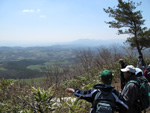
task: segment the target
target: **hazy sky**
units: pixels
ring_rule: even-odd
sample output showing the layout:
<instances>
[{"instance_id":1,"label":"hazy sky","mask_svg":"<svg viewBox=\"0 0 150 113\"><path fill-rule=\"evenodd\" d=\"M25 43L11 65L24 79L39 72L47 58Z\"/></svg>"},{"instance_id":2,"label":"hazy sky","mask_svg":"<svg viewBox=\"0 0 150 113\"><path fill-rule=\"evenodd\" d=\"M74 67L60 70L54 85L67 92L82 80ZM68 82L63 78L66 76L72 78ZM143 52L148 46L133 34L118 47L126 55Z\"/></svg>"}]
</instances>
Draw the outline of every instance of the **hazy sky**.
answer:
<instances>
[{"instance_id":1,"label":"hazy sky","mask_svg":"<svg viewBox=\"0 0 150 113\"><path fill-rule=\"evenodd\" d=\"M43 43L62 42L66 42L84 38L101 40L106 39L116 39L128 37L121 35L117 36L117 30L115 29L109 28L105 22L113 19L109 18L107 14L102 9L111 6L117 6L117 0L0 0L0 42L12 42L35 43ZM145 23L146 27L150 28L150 17L149 13L150 9L150 0L133 0L137 2L142 1L142 5L137 8L143 11L142 15L146 21Z\"/></svg>"}]
</instances>

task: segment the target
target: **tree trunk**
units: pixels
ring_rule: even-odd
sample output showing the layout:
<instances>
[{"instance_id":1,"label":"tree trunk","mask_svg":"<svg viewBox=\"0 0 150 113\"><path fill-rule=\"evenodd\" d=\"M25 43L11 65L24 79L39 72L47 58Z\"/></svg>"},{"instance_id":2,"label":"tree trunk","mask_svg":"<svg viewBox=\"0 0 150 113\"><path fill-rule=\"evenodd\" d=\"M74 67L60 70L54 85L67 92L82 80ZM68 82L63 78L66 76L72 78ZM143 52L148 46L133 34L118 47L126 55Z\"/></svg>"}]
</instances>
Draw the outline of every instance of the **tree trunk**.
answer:
<instances>
[{"instance_id":1,"label":"tree trunk","mask_svg":"<svg viewBox=\"0 0 150 113\"><path fill-rule=\"evenodd\" d=\"M141 55L143 59L143 55L140 48L139 43L137 39L137 33L135 30L134 36L135 35L134 39L135 37L136 47L140 57ZM136 29L136 24L135 27Z\"/></svg>"},{"instance_id":2,"label":"tree trunk","mask_svg":"<svg viewBox=\"0 0 150 113\"><path fill-rule=\"evenodd\" d=\"M140 56L142 56L143 59L143 55L139 46L139 44L136 38L136 47Z\"/></svg>"}]
</instances>

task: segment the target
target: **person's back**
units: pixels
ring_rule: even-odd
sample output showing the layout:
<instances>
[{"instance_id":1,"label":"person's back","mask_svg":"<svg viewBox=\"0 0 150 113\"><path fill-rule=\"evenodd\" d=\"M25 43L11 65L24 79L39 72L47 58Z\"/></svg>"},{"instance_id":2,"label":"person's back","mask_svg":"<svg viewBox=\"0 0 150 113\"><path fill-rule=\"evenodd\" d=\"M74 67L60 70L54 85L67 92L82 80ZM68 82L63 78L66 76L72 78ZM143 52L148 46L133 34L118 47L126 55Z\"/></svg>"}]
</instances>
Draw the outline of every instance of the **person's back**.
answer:
<instances>
[{"instance_id":1,"label":"person's back","mask_svg":"<svg viewBox=\"0 0 150 113\"><path fill-rule=\"evenodd\" d=\"M148 83L148 81L145 76L143 76L142 72L139 72L139 74L137 74L142 76L137 76L137 81L133 81L133 83L135 83L138 87L139 88L138 95L138 100L136 100L136 106L135 104L136 109L138 109L142 111L144 110L144 113L146 113L146 110L149 106L150 105L149 100L150 96L149 95L150 87Z\"/></svg>"},{"instance_id":2,"label":"person's back","mask_svg":"<svg viewBox=\"0 0 150 113\"><path fill-rule=\"evenodd\" d=\"M103 84L99 84L95 85L93 89L88 90L84 91L83 90L75 89L74 94L76 96L81 98L79 99L83 99L87 101L92 103L91 113L114 113L115 111L119 111L119 113L122 109L124 112L127 111L128 107L121 99L120 101L119 95L120 97L120 93L114 89L115 88L110 85Z\"/></svg>"},{"instance_id":3,"label":"person's back","mask_svg":"<svg viewBox=\"0 0 150 113\"><path fill-rule=\"evenodd\" d=\"M142 70L139 68L135 68L136 70L135 74L137 78L137 81L131 81L134 83L138 86L139 90L138 95L139 93L138 100L136 102L136 106L135 104L136 109L140 109L140 111L144 111L142 112L146 113L146 109L149 107L150 101L149 103L150 98L149 94L150 90L150 85L149 87L148 81L144 75L143 74L143 70Z\"/></svg>"},{"instance_id":4,"label":"person's back","mask_svg":"<svg viewBox=\"0 0 150 113\"><path fill-rule=\"evenodd\" d=\"M98 92L97 93L94 98L92 105L93 111L92 109L92 113L113 113L116 109L116 101L114 95L116 95L114 89L111 85L97 84L99 85L95 85L94 88L97 89Z\"/></svg>"},{"instance_id":5,"label":"person's back","mask_svg":"<svg viewBox=\"0 0 150 113\"><path fill-rule=\"evenodd\" d=\"M111 71L107 70L104 70L101 74L101 79L103 83L104 84L99 84L95 85L93 89L87 90L85 91L77 89L67 88L66 91L73 93L74 93L75 96L80 97L80 99L83 99L91 103L92 103L91 113L114 113L115 110L119 110L119 108L126 110L128 109L128 106L121 100L119 98L120 93L115 90L114 87L111 86L112 79L112 75Z\"/></svg>"}]
</instances>

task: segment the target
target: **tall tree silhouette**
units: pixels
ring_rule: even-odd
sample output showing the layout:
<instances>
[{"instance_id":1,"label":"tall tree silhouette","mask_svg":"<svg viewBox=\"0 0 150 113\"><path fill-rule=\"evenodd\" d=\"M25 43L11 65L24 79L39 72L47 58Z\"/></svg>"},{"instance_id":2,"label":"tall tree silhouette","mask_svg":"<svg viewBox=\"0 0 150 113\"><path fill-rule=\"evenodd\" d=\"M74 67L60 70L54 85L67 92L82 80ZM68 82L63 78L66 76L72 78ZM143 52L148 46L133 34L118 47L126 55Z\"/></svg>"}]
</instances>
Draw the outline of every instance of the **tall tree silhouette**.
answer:
<instances>
[{"instance_id":1,"label":"tall tree silhouette","mask_svg":"<svg viewBox=\"0 0 150 113\"><path fill-rule=\"evenodd\" d=\"M118 0L118 4L117 6L112 8L110 7L107 8L109 9L105 9L104 7L104 11L110 15L108 16L114 18L114 20L113 21L105 22L110 25L109 27L113 28L117 28L118 30L118 34L129 34L130 37L127 38L126 43L129 43L131 47L136 48L140 56L141 55L143 58L142 50L143 50L150 47L150 29L149 29L146 27L142 27L144 24L145 20L143 19L142 12L141 10L136 11L136 9L140 4L141 6L141 1L140 3L136 3L132 1L128 0L126 3L126 1Z\"/></svg>"}]
</instances>

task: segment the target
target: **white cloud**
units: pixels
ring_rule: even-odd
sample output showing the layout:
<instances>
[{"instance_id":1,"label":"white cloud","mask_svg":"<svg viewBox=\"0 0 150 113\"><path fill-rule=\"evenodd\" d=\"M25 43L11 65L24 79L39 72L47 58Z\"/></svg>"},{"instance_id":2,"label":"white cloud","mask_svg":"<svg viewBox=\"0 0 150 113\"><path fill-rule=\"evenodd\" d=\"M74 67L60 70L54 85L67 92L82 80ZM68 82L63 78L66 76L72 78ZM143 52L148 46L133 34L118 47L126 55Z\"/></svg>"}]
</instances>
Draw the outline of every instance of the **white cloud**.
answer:
<instances>
[{"instance_id":1,"label":"white cloud","mask_svg":"<svg viewBox=\"0 0 150 113\"><path fill-rule=\"evenodd\" d=\"M34 10L22 10L23 13L34 13L36 11Z\"/></svg>"},{"instance_id":2,"label":"white cloud","mask_svg":"<svg viewBox=\"0 0 150 113\"><path fill-rule=\"evenodd\" d=\"M32 10L31 8L31 10L25 9L21 11L24 13L37 13L37 16L38 14L40 18L46 18L46 15L40 15L41 9Z\"/></svg>"},{"instance_id":3,"label":"white cloud","mask_svg":"<svg viewBox=\"0 0 150 113\"><path fill-rule=\"evenodd\" d=\"M41 10L42 9L37 9L37 13L39 13Z\"/></svg>"},{"instance_id":4,"label":"white cloud","mask_svg":"<svg viewBox=\"0 0 150 113\"><path fill-rule=\"evenodd\" d=\"M46 16L44 15L40 15L40 18L46 18Z\"/></svg>"}]
</instances>

